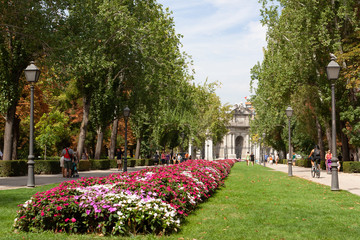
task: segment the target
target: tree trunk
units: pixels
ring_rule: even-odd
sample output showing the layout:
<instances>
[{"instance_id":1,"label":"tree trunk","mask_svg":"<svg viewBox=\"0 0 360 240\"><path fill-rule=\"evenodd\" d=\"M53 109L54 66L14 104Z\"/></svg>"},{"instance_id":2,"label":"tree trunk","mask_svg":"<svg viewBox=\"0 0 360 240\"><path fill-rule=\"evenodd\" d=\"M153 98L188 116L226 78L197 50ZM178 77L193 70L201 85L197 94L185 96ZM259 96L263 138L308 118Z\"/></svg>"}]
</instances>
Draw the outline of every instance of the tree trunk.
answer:
<instances>
[{"instance_id":1,"label":"tree trunk","mask_svg":"<svg viewBox=\"0 0 360 240\"><path fill-rule=\"evenodd\" d=\"M114 119L112 127L111 138L110 146L109 159L115 159L116 142L118 129L118 125L119 119L117 118L115 119Z\"/></svg>"},{"instance_id":2,"label":"tree trunk","mask_svg":"<svg viewBox=\"0 0 360 240\"><path fill-rule=\"evenodd\" d=\"M135 159L139 159L140 157L141 142L141 138L137 138L136 150L135 155Z\"/></svg>"},{"instance_id":3,"label":"tree trunk","mask_svg":"<svg viewBox=\"0 0 360 240\"><path fill-rule=\"evenodd\" d=\"M331 128L329 124L325 124L326 132L326 136L328 143L328 148L332 153L332 146L331 142L332 144L332 139Z\"/></svg>"},{"instance_id":4,"label":"tree trunk","mask_svg":"<svg viewBox=\"0 0 360 240\"><path fill-rule=\"evenodd\" d=\"M89 121L90 103L90 98L84 96L83 101L83 117L81 125L80 130L77 148L77 155L78 159L81 159L81 156L84 150L85 141L86 137L88 123Z\"/></svg>"},{"instance_id":5,"label":"tree trunk","mask_svg":"<svg viewBox=\"0 0 360 240\"><path fill-rule=\"evenodd\" d=\"M13 129L13 136L12 151L12 155L11 159L14 160L16 160L18 158L17 153L17 148L20 135L20 121L21 121L19 117L15 114Z\"/></svg>"},{"instance_id":6,"label":"tree trunk","mask_svg":"<svg viewBox=\"0 0 360 240\"><path fill-rule=\"evenodd\" d=\"M345 161L349 161L350 159L348 138L347 137L343 132L342 129L345 128L345 123L343 121L339 121L340 123L340 131L342 146L342 160Z\"/></svg>"},{"instance_id":7,"label":"tree trunk","mask_svg":"<svg viewBox=\"0 0 360 240\"><path fill-rule=\"evenodd\" d=\"M97 130L97 141L95 153L94 159L100 159L101 155L101 151L102 147L103 139L104 134L103 129L100 125Z\"/></svg>"},{"instance_id":8,"label":"tree trunk","mask_svg":"<svg viewBox=\"0 0 360 240\"><path fill-rule=\"evenodd\" d=\"M4 139L3 158L3 160L11 160L12 154L13 134L13 128L15 116L17 102L12 102L12 103L9 107L6 114L6 120L5 124Z\"/></svg>"},{"instance_id":9,"label":"tree trunk","mask_svg":"<svg viewBox=\"0 0 360 240\"><path fill-rule=\"evenodd\" d=\"M323 137L321 126L317 117L316 118L316 125L317 131L318 143L320 150L321 159L325 159L325 152L324 147L323 140L322 136Z\"/></svg>"}]
</instances>

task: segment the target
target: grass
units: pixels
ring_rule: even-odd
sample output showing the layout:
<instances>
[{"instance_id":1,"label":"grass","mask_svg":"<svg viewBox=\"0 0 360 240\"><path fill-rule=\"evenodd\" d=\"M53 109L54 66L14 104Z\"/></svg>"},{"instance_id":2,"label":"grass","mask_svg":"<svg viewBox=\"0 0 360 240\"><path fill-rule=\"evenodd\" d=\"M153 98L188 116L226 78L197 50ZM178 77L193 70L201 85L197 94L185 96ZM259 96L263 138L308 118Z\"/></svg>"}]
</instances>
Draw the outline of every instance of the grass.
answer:
<instances>
[{"instance_id":1,"label":"grass","mask_svg":"<svg viewBox=\"0 0 360 240\"><path fill-rule=\"evenodd\" d=\"M360 233L360 196L354 195L344 191L331 191L329 187L295 177L288 177L286 173L278 172L257 165L253 166L247 166L243 163L239 163L234 166L230 175L226 181L226 186L217 191L215 195L205 202L183 222L180 231L169 236L158 237L150 235L133 237L132 239L247 239L359 239ZM91 239L96 238L103 239L104 237L93 235L71 235L48 233L24 233L16 234L11 232L11 227L17 209L17 205L29 199L31 195L38 191L43 191L55 185L31 189L21 189L0 191L0 239Z\"/></svg>"}]
</instances>

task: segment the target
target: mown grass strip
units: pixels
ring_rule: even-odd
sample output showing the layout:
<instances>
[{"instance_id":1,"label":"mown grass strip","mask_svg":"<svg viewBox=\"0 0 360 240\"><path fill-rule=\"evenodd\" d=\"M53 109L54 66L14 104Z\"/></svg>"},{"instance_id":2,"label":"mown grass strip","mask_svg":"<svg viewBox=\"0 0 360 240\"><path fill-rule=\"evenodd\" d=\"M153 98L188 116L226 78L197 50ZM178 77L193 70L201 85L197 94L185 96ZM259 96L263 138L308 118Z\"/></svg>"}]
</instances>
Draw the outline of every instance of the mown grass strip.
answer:
<instances>
[{"instance_id":1,"label":"mown grass strip","mask_svg":"<svg viewBox=\"0 0 360 240\"><path fill-rule=\"evenodd\" d=\"M258 165L252 167L242 163L237 163L233 168L230 176L226 179L225 186L206 202L200 205L198 209L187 217L181 228L180 232L167 236L158 237L150 235L144 236L137 236L131 239L263 239L359 239L360 233L360 197L344 191L332 192L329 187L295 177L289 177L284 173L271 170ZM48 233L24 233L16 234L11 232L11 226L14 219L18 204L22 203L31 197L35 192L50 189L55 185L29 189L23 189L0 191L0 233L1 239L90 239L99 238L104 239L104 237L93 235L71 235ZM126 239L117 236L116 239Z\"/></svg>"}]
</instances>

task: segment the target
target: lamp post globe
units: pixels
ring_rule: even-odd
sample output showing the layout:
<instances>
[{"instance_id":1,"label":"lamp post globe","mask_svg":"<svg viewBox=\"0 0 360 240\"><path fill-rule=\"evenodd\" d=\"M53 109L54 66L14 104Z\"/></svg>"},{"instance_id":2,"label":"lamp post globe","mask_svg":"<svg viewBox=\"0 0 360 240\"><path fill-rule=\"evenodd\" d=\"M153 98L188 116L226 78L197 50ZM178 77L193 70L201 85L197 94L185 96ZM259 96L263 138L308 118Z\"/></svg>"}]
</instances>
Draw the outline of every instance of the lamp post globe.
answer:
<instances>
[{"instance_id":1,"label":"lamp post globe","mask_svg":"<svg viewBox=\"0 0 360 240\"><path fill-rule=\"evenodd\" d=\"M292 171L292 157L291 140L291 118L293 114L293 109L289 106L285 111L288 118L288 133L289 149L288 166L288 176L293 176Z\"/></svg>"},{"instance_id":2,"label":"lamp post globe","mask_svg":"<svg viewBox=\"0 0 360 240\"><path fill-rule=\"evenodd\" d=\"M123 111L123 113L125 124L125 139L124 156L124 162L123 171L126 172L127 172L127 125L128 119L130 115L130 109L126 106Z\"/></svg>"},{"instance_id":3,"label":"lamp post globe","mask_svg":"<svg viewBox=\"0 0 360 240\"><path fill-rule=\"evenodd\" d=\"M30 64L24 71L26 79L30 84L31 95L30 100L30 125L29 146L29 153L28 160L27 165L28 163L28 172L27 187L35 187L35 183L34 166L35 165L33 149L34 149L34 85L38 80L40 75L40 71L38 67L35 65L33 61Z\"/></svg>"},{"instance_id":4,"label":"lamp post globe","mask_svg":"<svg viewBox=\"0 0 360 240\"><path fill-rule=\"evenodd\" d=\"M337 62L335 61L336 59L334 55L332 55L332 58L326 69L328 80L331 81L332 103L332 144L331 151L332 149L331 168L332 175L331 186L331 190L335 191L339 190L338 172L337 169L338 160L336 150L336 124L335 103L335 82L338 78L339 77L340 69L341 68Z\"/></svg>"}]
</instances>

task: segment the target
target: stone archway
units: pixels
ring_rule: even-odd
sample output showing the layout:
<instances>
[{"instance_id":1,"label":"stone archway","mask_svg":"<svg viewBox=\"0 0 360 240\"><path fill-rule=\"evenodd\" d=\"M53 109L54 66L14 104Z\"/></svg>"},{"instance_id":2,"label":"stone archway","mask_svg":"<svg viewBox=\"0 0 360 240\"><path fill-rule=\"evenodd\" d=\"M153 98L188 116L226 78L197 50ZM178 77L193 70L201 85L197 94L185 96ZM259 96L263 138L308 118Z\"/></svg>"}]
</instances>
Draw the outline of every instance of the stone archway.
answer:
<instances>
[{"instance_id":1,"label":"stone archway","mask_svg":"<svg viewBox=\"0 0 360 240\"><path fill-rule=\"evenodd\" d=\"M236 158L239 159L242 157L243 143L244 140L242 136L238 136L235 140L235 150Z\"/></svg>"}]
</instances>

